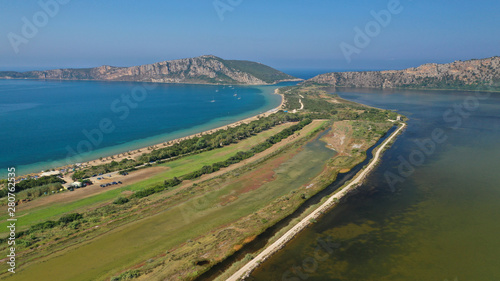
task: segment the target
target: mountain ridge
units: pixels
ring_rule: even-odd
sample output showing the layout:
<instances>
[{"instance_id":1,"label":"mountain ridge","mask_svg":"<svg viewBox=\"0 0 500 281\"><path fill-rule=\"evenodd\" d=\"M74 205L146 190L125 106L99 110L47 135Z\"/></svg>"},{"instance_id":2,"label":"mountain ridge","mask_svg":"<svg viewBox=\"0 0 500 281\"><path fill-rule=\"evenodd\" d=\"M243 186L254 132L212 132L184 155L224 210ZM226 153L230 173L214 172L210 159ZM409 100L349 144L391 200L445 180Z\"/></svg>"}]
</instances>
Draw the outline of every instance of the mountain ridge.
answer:
<instances>
[{"instance_id":1,"label":"mountain ridge","mask_svg":"<svg viewBox=\"0 0 500 281\"><path fill-rule=\"evenodd\" d=\"M334 72L317 75L303 83L312 83L327 84L330 86L352 88L399 88L422 89L449 89L472 90L500 90L500 57L495 56L490 58L478 59L474 59L463 61L457 61L445 64L429 63L416 67L399 70L369 71L351 72Z\"/></svg>"},{"instance_id":2,"label":"mountain ridge","mask_svg":"<svg viewBox=\"0 0 500 281\"><path fill-rule=\"evenodd\" d=\"M211 55L203 55L205 56L164 61L155 63L128 67L118 67L106 65L92 68L70 68L39 71L16 72L14 71L0 71L0 79L32 79L55 80L87 80L110 81L131 81L142 82L175 83L212 84L235 84L256 85L275 84L283 81L302 80L260 63L242 60L227 60Z\"/></svg>"}]
</instances>

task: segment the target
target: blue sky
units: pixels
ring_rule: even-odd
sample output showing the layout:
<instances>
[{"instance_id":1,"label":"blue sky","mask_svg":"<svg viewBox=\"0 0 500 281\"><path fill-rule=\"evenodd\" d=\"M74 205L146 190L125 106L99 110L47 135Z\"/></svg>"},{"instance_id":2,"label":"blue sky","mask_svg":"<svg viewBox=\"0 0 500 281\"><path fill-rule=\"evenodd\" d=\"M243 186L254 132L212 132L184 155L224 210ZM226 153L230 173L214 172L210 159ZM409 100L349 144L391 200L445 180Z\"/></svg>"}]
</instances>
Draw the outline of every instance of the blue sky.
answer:
<instances>
[{"instance_id":1,"label":"blue sky","mask_svg":"<svg viewBox=\"0 0 500 281\"><path fill-rule=\"evenodd\" d=\"M65 67L90 67L102 65L126 66L143 64L166 60L212 54L228 59L243 59L261 62L282 70L295 69L361 70L366 69L399 69L429 62L447 62L500 55L500 1L456 1L399 0L401 12L391 15L391 21L369 37L370 42L351 55L349 63L340 47L342 43L355 47L355 26L363 30L374 20L371 11L388 10L388 3L395 0L348 0L323 1L289 0L285 1L241 0L176 1L84 0L73 0L66 4L58 4L60 9L43 23L43 10L38 1L0 1L0 69L26 70ZM23 17L33 24L37 14L39 27L37 32L23 36ZM214 7L214 1L220 7L227 4L231 9L222 13L223 21ZM11 42L16 37L17 53ZM57 0L40 0L44 3L50 3ZM25 39L19 44L19 38Z\"/></svg>"}]
</instances>

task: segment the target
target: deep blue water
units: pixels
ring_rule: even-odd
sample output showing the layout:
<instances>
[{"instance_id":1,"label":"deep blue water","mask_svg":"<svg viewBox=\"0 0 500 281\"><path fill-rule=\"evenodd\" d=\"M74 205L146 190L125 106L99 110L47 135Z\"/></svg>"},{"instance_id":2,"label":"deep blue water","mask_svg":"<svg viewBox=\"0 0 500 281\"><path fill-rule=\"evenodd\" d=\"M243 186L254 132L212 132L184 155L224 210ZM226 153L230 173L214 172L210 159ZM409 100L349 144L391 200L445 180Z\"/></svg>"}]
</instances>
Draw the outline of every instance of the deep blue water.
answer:
<instances>
[{"instance_id":1,"label":"deep blue water","mask_svg":"<svg viewBox=\"0 0 500 281\"><path fill-rule=\"evenodd\" d=\"M123 82L67 81L0 80L0 170L14 165L20 174L34 172L67 164L81 162L154 144L224 125L257 114L265 112L280 104L280 96L272 94L277 86L229 86L174 84L162 84ZM279 86L292 84L288 83Z\"/></svg>"}]
</instances>

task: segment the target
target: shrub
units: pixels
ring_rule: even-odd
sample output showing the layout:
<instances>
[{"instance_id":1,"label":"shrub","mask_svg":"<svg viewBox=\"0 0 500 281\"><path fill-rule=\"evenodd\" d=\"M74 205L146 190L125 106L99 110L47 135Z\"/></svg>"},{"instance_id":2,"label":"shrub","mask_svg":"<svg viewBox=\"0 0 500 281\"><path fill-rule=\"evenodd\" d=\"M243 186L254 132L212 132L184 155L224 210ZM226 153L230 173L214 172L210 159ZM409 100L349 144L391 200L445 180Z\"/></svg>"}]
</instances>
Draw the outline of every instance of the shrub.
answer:
<instances>
[{"instance_id":1,"label":"shrub","mask_svg":"<svg viewBox=\"0 0 500 281\"><path fill-rule=\"evenodd\" d=\"M178 185L183 182L181 181L183 180L181 180L176 177L172 178L174 179L166 180L164 182L164 186L169 187L173 187Z\"/></svg>"},{"instance_id":2,"label":"shrub","mask_svg":"<svg viewBox=\"0 0 500 281\"><path fill-rule=\"evenodd\" d=\"M31 232L41 230L49 229L54 227L58 225L60 223L58 222L49 220L45 222L36 224L30 227L29 232Z\"/></svg>"},{"instance_id":3,"label":"shrub","mask_svg":"<svg viewBox=\"0 0 500 281\"><path fill-rule=\"evenodd\" d=\"M83 218L83 215L79 213L73 213L62 216L58 221L58 222L65 225L72 222Z\"/></svg>"},{"instance_id":4,"label":"shrub","mask_svg":"<svg viewBox=\"0 0 500 281\"><path fill-rule=\"evenodd\" d=\"M113 204L120 205L122 205L130 201L129 200L128 198L121 197L117 198L114 202L113 200Z\"/></svg>"},{"instance_id":5,"label":"shrub","mask_svg":"<svg viewBox=\"0 0 500 281\"><path fill-rule=\"evenodd\" d=\"M141 274L139 270L133 270L122 273L118 276L112 277L111 280L114 281L130 280L136 278L140 276Z\"/></svg>"},{"instance_id":6,"label":"shrub","mask_svg":"<svg viewBox=\"0 0 500 281\"><path fill-rule=\"evenodd\" d=\"M78 221L74 221L70 223L69 222L68 227L71 229L78 229L81 224L82 223Z\"/></svg>"}]
</instances>

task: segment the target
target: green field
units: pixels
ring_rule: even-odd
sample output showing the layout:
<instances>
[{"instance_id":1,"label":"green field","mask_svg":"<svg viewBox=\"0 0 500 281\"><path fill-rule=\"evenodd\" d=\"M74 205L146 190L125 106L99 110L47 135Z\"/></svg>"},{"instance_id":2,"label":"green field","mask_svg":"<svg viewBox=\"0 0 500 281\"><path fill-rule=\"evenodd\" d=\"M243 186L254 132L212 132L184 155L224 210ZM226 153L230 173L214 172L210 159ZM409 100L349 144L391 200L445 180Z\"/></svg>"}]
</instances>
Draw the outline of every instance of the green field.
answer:
<instances>
[{"instance_id":1,"label":"green field","mask_svg":"<svg viewBox=\"0 0 500 281\"><path fill-rule=\"evenodd\" d=\"M232 222L272 203L275 199L287 194L291 191L310 181L313 176L320 173L327 159L333 156L335 152L324 147L323 141L316 139L312 143L306 145L291 158L280 165L276 172L276 178L255 191L242 194L236 201L221 207L220 199L240 187L237 179L203 197L203 207L194 203L197 198L193 198L189 201L176 205L160 213L125 225L114 229L86 243L67 249L43 259L30 266L25 270L11 276L8 280L95 280L97 276L107 276L111 271L116 273L150 257L161 253L188 240L193 239L218 227ZM261 163L247 173L261 174L265 168L265 163ZM313 125L318 129L324 122L318 122ZM218 181L214 180L212 184L219 185Z\"/></svg>"},{"instance_id":2,"label":"green field","mask_svg":"<svg viewBox=\"0 0 500 281\"><path fill-rule=\"evenodd\" d=\"M51 205L18 212L18 228L33 226L29 231L19 238L19 258L25 262L16 275L2 274L0 278L11 280L110 280L128 280L129 276L141 275L140 280L173 279L189 280L231 254L248 241L298 208L306 199L320 191L333 181L339 171L350 167L364 158L364 150L375 142L391 124L384 124L392 112L346 103L334 96L328 96L317 88L305 88L298 89L306 108L300 111L301 118L284 120L305 120L318 119L295 133L290 129L282 131L294 123L283 124L228 146L187 156L165 163L156 165L163 170L136 183L72 202L58 202ZM205 170L210 165L223 162L236 155L235 159L241 160L239 152L245 152L259 144L269 150L267 154L261 154L251 162L193 182L184 177L184 184L173 187L166 180ZM61 215L73 212L83 213L78 219L65 222L35 224L49 220L57 220ZM332 124L332 120L346 122L352 127L347 131L337 122ZM144 196L136 192L146 188L155 191ZM296 94L293 89L285 94L287 99ZM291 137L282 143L282 135ZM332 147L338 150L341 156L336 158L337 153ZM111 204L118 197L124 199ZM0 270L4 269L5 265L0 265Z\"/></svg>"},{"instance_id":3,"label":"green field","mask_svg":"<svg viewBox=\"0 0 500 281\"><path fill-rule=\"evenodd\" d=\"M48 220L66 213L78 211L96 206L104 202L112 200L120 196L123 191L136 191L171 178L189 173L199 169L205 165L209 165L224 160L237 152L241 150L245 150L263 141L269 137L294 124L289 123L280 125L234 144L214 150L208 151L178 159L161 165L171 168L170 169L141 182L112 190L73 202L68 203L62 202L25 211L17 211L18 220L17 225L21 229L24 227ZM0 218L3 221L0 224L0 231L1 235L7 234L7 215L3 214Z\"/></svg>"}]
</instances>

